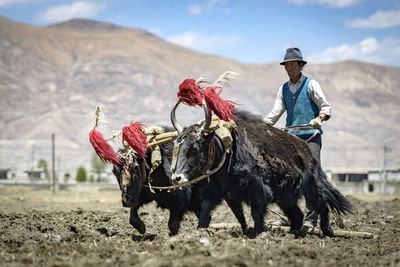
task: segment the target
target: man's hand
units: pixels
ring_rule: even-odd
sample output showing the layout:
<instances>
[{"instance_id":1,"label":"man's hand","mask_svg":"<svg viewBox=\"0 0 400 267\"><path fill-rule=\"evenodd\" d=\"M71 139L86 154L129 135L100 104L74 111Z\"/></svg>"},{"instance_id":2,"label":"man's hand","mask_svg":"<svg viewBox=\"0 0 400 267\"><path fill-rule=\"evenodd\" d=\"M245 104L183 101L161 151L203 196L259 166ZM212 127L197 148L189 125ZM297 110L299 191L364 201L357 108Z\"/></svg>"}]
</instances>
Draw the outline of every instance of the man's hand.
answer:
<instances>
[{"instance_id":1,"label":"man's hand","mask_svg":"<svg viewBox=\"0 0 400 267\"><path fill-rule=\"evenodd\" d=\"M315 129L320 129L322 125L322 121L320 117L317 117L313 119L308 123Z\"/></svg>"}]
</instances>

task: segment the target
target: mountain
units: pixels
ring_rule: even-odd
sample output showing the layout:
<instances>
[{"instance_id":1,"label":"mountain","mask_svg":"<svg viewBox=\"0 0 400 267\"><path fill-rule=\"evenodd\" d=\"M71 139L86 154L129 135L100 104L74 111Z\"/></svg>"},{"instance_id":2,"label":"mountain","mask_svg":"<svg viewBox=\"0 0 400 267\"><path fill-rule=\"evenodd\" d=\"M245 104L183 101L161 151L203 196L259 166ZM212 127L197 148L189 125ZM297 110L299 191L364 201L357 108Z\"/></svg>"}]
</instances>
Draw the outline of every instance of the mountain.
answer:
<instances>
[{"instance_id":1,"label":"mountain","mask_svg":"<svg viewBox=\"0 0 400 267\"><path fill-rule=\"evenodd\" d=\"M221 96L239 104L239 108L265 115L271 110L279 86L288 79L285 70L276 62L261 64L245 64L229 59L194 51L168 42L144 30L121 27L113 24L81 19L76 19L44 27L40 27L19 23L0 16L0 168L12 167L27 168L43 157L50 162L51 150L51 133L56 134L56 155L60 168L75 168L80 165L88 166L93 150L88 141L88 134L95 124L94 110L98 102L103 104L107 123L100 129L105 137L133 121L140 121L149 126L153 124L169 124L169 113L175 101L179 84L186 78L197 78L204 73L209 81L213 81L227 69L240 73L240 77L233 82L232 87L225 87ZM324 124L322 159L324 167L342 167L361 168L382 166L384 144L390 148L387 161L389 167L399 167L400 107L400 68L385 66L356 61L345 61L328 64L308 64L302 72L318 81L332 106L332 118ZM197 121L202 115L201 110L179 107L177 113L178 120L183 124ZM278 125L285 123L283 117Z\"/></svg>"},{"instance_id":2,"label":"mountain","mask_svg":"<svg viewBox=\"0 0 400 267\"><path fill-rule=\"evenodd\" d=\"M51 27L63 29L68 29L83 30L94 31L98 30L99 31L113 31L123 29L123 27L121 27L112 23L108 23L91 20L83 19L72 19L67 21L50 25L48 26Z\"/></svg>"}]
</instances>

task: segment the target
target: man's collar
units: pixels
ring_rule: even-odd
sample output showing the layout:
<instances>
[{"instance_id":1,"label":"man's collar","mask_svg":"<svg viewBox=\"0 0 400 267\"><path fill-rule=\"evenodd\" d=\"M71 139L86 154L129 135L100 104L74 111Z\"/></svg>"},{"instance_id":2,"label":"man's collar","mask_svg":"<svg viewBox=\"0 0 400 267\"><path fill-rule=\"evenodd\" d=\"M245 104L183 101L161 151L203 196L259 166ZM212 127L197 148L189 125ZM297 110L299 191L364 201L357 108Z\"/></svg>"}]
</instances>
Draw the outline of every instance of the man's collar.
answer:
<instances>
[{"instance_id":1,"label":"man's collar","mask_svg":"<svg viewBox=\"0 0 400 267\"><path fill-rule=\"evenodd\" d=\"M289 85L296 85L300 83L300 84L304 81L305 77L301 72L301 76L297 83L292 83L290 79L289 80Z\"/></svg>"}]
</instances>

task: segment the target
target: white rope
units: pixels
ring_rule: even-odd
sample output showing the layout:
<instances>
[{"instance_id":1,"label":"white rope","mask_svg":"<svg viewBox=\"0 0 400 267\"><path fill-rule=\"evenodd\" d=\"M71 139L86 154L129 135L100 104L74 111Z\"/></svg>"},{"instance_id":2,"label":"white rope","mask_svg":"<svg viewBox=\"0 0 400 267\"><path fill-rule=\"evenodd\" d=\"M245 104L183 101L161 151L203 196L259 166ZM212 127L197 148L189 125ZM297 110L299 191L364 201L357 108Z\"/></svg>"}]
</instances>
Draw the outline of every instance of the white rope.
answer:
<instances>
[{"instance_id":1,"label":"white rope","mask_svg":"<svg viewBox=\"0 0 400 267\"><path fill-rule=\"evenodd\" d=\"M225 151L218 166L214 169L209 172L210 173L204 174L188 182L182 184L170 186L151 186L143 185L144 187L148 187L154 189L163 190L167 190L185 187L196 183L206 178L207 178L215 173L220 170L225 162L226 158L226 153Z\"/></svg>"}]
</instances>

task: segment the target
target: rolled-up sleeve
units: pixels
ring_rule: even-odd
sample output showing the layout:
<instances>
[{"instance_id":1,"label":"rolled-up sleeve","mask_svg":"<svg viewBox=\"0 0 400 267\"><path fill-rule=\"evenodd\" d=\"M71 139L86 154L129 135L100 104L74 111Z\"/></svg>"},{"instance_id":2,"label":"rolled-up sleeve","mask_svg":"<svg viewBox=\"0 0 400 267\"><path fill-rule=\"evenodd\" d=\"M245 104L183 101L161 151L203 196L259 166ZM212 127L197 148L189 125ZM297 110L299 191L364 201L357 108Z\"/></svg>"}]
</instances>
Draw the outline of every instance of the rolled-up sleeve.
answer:
<instances>
[{"instance_id":1,"label":"rolled-up sleeve","mask_svg":"<svg viewBox=\"0 0 400 267\"><path fill-rule=\"evenodd\" d=\"M273 108L263 120L267 123L273 125L275 124L286 110L286 107L283 100L282 86L281 86L278 91L277 95Z\"/></svg>"},{"instance_id":2,"label":"rolled-up sleeve","mask_svg":"<svg viewBox=\"0 0 400 267\"><path fill-rule=\"evenodd\" d=\"M320 114L322 113L327 115L329 117L326 119L329 119L331 115L331 106L327 100L318 82L314 80L310 80L308 90L309 96L313 101L319 108L320 110Z\"/></svg>"}]
</instances>

